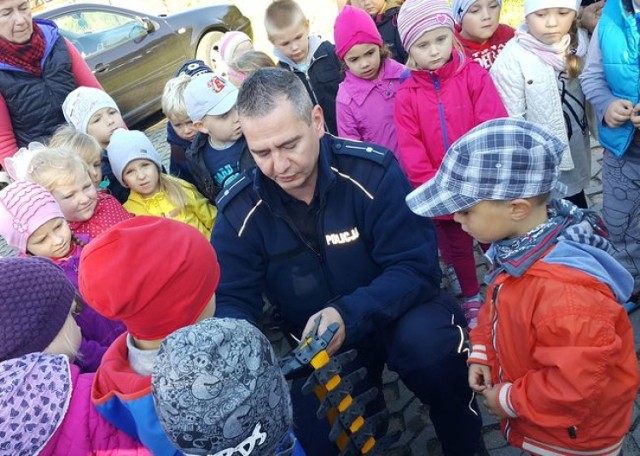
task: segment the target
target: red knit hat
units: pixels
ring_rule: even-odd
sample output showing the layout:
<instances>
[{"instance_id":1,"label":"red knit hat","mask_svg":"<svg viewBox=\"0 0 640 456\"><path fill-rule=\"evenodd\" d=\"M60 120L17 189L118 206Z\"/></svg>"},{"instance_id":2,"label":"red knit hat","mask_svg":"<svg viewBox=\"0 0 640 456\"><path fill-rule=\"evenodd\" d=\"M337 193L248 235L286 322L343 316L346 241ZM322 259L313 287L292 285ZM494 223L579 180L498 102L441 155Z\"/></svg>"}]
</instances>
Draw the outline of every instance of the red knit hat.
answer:
<instances>
[{"instance_id":1,"label":"red knit hat","mask_svg":"<svg viewBox=\"0 0 640 456\"><path fill-rule=\"evenodd\" d=\"M348 5L345 6L336 19L334 26L334 38L336 49L336 53L341 61L353 46L361 44L374 44L379 46L383 46L383 40L372 18L363 10Z\"/></svg>"},{"instance_id":2,"label":"red knit hat","mask_svg":"<svg viewBox=\"0 0 640 456\"><path fill-rule=\"evenodd\" d=\"M220 270L214 249L198 230L184 223L160 217L138 216L119 223L92 241L82 251L79 270L79 288L88 305L107 318L122 321L131 335L142 340L154 340L163 339L177 329L195 323L217 288L220 276Z\"/></svg>"}]
</instances>

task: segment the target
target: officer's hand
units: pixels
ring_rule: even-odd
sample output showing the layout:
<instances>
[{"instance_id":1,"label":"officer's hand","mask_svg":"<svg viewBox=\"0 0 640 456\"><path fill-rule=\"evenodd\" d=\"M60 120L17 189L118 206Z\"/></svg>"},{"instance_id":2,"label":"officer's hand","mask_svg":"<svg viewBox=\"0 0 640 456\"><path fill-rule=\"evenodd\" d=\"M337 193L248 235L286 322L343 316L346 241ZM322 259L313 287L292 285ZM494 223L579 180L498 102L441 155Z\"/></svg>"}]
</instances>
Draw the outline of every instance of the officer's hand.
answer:
<instances>
[{"instance_id":1,"label":"officer's hand","mask_svg":"<svg viewBox=\"0 0 640 456\"><path fill-rule=\"evenodd\" d=\"M336 333L326 349L330 356L336 353L344 342L346 333L343 319L337 310L332 307L328 307L312 315L309 319L303 331L302 336L303 338L311 332L315 325L315 320L318 316L322 316L318 328L318 334L321 335L325 332L330 324L334 323L338 323L339 327Z\"/></svg>"},{"instance_id":2,"label":"officer's hand","mask_svg":"<svg viewBox=\"0 0 640 456\"><path fill-rule=\"evenodd\" d=\"M617 99L611 103L608 107L604 117L604 120L607 125L613 128L621 127L626 121L630 119L633 109L633 105L629 100Z\"/></svg>"},{"instance_id":3,"label":"officer's hand","mask_svg":"<svg viewBox=\"0 0 640 456\"><path fill-rule=\"evenodd\" d=\"M592 34L601 16L604 5L604 1L598 1L594 3L585 7L581 7L581 11L579 21L579 25L589 31Z\"/></svg>"}]
</instances>

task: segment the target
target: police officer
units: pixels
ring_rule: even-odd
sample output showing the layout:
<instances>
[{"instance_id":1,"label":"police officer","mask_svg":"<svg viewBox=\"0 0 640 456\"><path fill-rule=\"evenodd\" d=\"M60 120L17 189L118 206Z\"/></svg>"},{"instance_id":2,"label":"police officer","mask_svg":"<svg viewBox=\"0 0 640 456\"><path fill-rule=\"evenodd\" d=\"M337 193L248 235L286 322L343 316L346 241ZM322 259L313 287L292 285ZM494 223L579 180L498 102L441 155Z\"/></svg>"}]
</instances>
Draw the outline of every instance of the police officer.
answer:
<instances>
[{"instance_id":1,"label":"police officer","mask_svg":"<svg viewBox=\"0 0 640 456\"><path fill-rule=\"evenodd\" d=\"M430 220L414 215L405 204L405 197L412 189L391 152L378 146L334 137L325 133L322 109L312 103L302 83L293 73L277 69L261 69L251 75L243 84L238 97L237 106L242 128L257 167L241 176L217 197L218 215L211 241L217 252L223 274L217 291L217 316L247 319L256 324L263 311L262 294L281 312L286 331L300 336L310 331L317 316L321 316L319 330L321 334L334 321L341 326L329 347L330 354L353 347L358 350L357 364L368 368L368 384L381 387L381 373L385 361L424 404L430 405L430 415L446 455L472 456L480 435L481 421L467 383L466 354L462 352L462 326L467 325L454 299L441 290L435 233ZM317 421L315 412L319 404L315 397L301 396L299 382L294 382L292 389L296 433L308 455L326 456L339 453L336 446L325 438L329 428L326 420Z\"/></svg>"}]
</instances>

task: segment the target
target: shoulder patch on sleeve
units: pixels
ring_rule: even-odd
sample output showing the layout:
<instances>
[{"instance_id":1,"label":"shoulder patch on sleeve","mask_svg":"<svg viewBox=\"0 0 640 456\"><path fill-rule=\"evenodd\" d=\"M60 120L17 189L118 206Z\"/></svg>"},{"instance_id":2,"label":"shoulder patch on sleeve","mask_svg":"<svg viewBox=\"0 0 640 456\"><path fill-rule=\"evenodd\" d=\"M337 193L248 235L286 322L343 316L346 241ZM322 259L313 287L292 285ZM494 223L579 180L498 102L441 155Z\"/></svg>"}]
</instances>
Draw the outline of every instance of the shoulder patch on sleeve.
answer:
<instances>
[{"instance_id":1,"label":"shoulder patch on sleeve","mask_svg":"<svg viewBox=\"0 0 640 456\"><path fill-rule=\"evenodd\" d=\"M252 180L246 172L241 174L238 178L227 187L220 191L216 199L216 206L219 211L224 211L225 207L237 196L241 193L248 187L252 185Z\"/></svg>"},{"instance_id":2,"label":"shoulder patch on sleeve","mask_svg":"<svg viewBox=\"0 0 640 456\"><path fill-rule=\"evenodd\" d=\"M375 144L350 140L343 140L339 139L334 142L333 147L334 153L338 155L345 155L368 159L369 160L380 164L386 167L389 163L393 156L389 150L381 146Z\"/></svg>"}]
</instances>

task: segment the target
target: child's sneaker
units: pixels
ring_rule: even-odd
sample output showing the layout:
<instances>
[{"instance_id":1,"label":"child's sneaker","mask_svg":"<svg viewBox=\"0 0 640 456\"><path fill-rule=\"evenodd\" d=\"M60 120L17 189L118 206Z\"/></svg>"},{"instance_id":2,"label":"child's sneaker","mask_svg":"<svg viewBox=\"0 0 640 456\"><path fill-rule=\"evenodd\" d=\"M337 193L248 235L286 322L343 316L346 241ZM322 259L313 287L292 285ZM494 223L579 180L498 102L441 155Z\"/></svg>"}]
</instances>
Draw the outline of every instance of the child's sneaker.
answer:
<instances>
[{"instance_id":1,"label":"child's sneaker","mask_svg":"<svg viewBox=\"0 0 640 456\"><path fill-rule=\"evenodd\" d=\"M478 294L472 297L467 298L461 303L461 307L463 311L468 324L468 329L470 330L475 328L478 324L477 319L478 314L481 307L483 303L483 298L481 294Z\"/></svg>"},{"instance_id":2,"label":"child's sneaker","mask_svg":"<svg viewBox=\"0 0 640 456\"><path fill-rule=\"evenodd\" d=\"M448 285L449 291L456 297L461 297L462 293L461 286L453 265L449 264L445 264L443 274Z\"/></svg>"}]
</instances>

